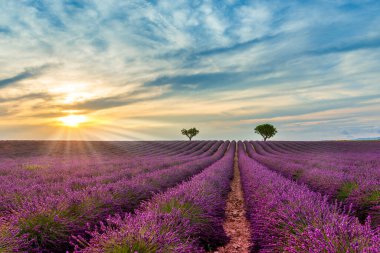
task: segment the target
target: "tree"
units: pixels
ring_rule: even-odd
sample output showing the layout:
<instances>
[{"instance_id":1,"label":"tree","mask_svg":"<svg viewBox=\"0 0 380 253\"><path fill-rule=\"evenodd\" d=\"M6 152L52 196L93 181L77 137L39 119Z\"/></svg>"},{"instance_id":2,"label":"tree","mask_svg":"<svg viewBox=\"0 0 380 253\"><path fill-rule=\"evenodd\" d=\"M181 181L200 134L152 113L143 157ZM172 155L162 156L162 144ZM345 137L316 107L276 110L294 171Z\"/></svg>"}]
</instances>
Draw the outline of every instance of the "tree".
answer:
<instances>
[{"instance_id":1,"label":"tree","mask_svg":"<svg viewBox=\"0 0 380 253\"><path fill-rule=\"evenodd\" d=\"M269 138L273 137L277 132L277 130L273 125L269 124L264 124L256 126L255 131L255 133L260 134L263 138L265 142L268 138Z\"/></svg>"},{"instance_id":2,"label":"tree","mask_svg":"<svg viewBox=\"0 0 380 253\"><path fill-rule=\"evenodd\" d=\"M181 131L182 135L186 135L189 139L191 141L193 137L197 135L199 132L200 131L195 128L190 128L192 129L182 129Z\"/></svg>"}]
</instances>

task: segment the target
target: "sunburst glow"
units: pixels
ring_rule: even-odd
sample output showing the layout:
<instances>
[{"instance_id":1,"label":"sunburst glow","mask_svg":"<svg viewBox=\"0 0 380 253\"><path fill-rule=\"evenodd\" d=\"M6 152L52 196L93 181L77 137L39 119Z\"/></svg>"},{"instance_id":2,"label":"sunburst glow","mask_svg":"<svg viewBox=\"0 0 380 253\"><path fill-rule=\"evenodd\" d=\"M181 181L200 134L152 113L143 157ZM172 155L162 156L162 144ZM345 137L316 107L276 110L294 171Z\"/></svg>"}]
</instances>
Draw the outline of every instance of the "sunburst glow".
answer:
<instances>
[{"instance_id":1,"label":"sunburst glow","mask_svg":"<svg viewBox=\"0 0 380 253\"><path fill-rule=\"evenodd\" d=\"M88 121L87 117L83 115L70 115L63 117L59 118L59 119L63 124L64 126L73 127L77 127L82 123L84 123Z\"/></svg>"}]
</instances>

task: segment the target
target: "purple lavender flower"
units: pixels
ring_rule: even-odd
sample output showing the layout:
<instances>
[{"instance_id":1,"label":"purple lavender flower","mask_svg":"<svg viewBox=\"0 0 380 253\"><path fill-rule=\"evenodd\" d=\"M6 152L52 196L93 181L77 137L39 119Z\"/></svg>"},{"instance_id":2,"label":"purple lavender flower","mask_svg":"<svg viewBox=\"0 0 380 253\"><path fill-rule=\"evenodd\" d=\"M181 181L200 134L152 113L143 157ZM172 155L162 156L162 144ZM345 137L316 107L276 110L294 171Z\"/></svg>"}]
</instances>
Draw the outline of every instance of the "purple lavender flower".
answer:
<instances>
[{"instance_id":1,"label":"purple lavender flower","mask_svg":"<svg viewBox=\"0 0 380 253\"><path fill-rule=\"evenodd\" d=\"M244 150L243 143L239 141L239 166L241 170L243 188L247 211L252 230L252 239L255 249L260 252L380 252L380 244L379 229L372 230L368 219L365 225L360 224L357 218L349 215L349 211L344 212L338 203L330 204L327 198L318 193L311 191L305 184L298 184L272 171L265 166L250 158Z\"/></svg>"},{"instance_id":2,"label":"purple lavender flower","mask_svg":"<svg viewBox=\"0 0 380 253\"><path fill-rule=\"evenodd\" d=\"M76 237L78 243L75 252L192 252L205 252L206 247L215 247L226 242L227 238L223 229L224 210L226 197L229 190L233 171L233 160L235 152L235 145L234 141L224 157L210 166L201 173L195 176L191 180L154 197L151 201L144 203L136 213L136 215L127 215L122 218L118 216L108 218L106 225L101 224L99 229L91 232L92 238L89 242L80 238Z\"/></svg>"},{"instance_id":3,"label":"purple lavender flower","mask_svg":"<svg viewBox=\"0 0 380 253\"><path fill-rule=\"evenodd\" d=\"M71 235L86 236L85 231L110 215L120 213L132 211L144 200L149 199L153 194L170 188L200 172L223 156L228 144L221 142L192 142L188 147L180 143L184 148L174 149L169 146L179 146L176 142L167 144L158 142L153 144L157 146L155 150L150 148L146 151L139 151L143 154L137 162L134 155L123 159L120 158L105 162L101 159L92 162L87 159L82 168L75 162L63 167L38 170L26 170L21 167L16 167L16 171L5 170L7 182L11 179L21 184L13 186L0 180L0 182L14 190L7 190L5 196L0 198L0 206L3 205L4 211L1 215L0 226L6 230L0 234L0 247L7 251L46 252L44 251L63 252L70 247L70 241ZM157 153L153 156L143 155L147 151ZM12 196L19 196L17 202L12 201ZM19 177L27 172L26 180ZM168 147L167 155L161 150ZM41 161L38 164L49 163ZM173 156L167 156L168 152ZM130 171L136 174L131 175Z\"/></svg>"}]
</instances>

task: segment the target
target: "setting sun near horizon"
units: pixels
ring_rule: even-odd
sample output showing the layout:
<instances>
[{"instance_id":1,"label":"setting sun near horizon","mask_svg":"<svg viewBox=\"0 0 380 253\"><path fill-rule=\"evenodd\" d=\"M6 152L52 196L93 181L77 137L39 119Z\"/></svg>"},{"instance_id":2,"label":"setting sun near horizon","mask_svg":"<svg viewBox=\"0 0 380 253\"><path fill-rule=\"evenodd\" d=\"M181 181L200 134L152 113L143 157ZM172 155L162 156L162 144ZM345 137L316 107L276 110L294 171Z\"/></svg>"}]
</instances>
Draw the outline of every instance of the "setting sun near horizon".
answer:
<instances>
[{"instance_id":1,"label":"setting sun near horizon","mask_svg":"<svg viewBox=\"0 0 380 253\"><path fill-rule=\"evenodd\" d=\"M70 115L63 117L59 118L59 120L64 126L71 127L77 127L81 124L87 122L88 120L87 116L81 115Z\"/></svg>"}]
</instances>

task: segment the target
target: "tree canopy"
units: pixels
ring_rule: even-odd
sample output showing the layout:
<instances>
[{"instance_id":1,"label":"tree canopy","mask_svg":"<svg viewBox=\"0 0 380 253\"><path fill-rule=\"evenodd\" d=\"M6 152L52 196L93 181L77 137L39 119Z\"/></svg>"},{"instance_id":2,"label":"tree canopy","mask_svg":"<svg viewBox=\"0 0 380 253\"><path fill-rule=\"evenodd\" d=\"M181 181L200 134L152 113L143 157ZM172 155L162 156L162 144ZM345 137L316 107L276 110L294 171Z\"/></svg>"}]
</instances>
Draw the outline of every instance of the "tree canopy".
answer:
<instances>
[{"instance_id":1,"label":"tree canopy","mask_svg":"<svg viewBox=\"0 0 380 253\"><path fill-rule=\"evenodd\" d=\"M269 138L273 137L277 132L277 130L273 125L269 124L262 124L255 127L255 133L260 134L263 138L265 142L268 138Z\"/></svg>"},{"instance_id":2,"label":"tree canopy","mask_svg":"<svg viewBox=\"0 0 380 253\"><path fill-rule=\"evenodd\" d=\"M186 135L189 139L191 141L193 137L197 135L199 132L199 130L194 127L195 128L191 128L187 130L188 129L182 129L181 131L182 135Z\"/></svg>"}]
</instances>

